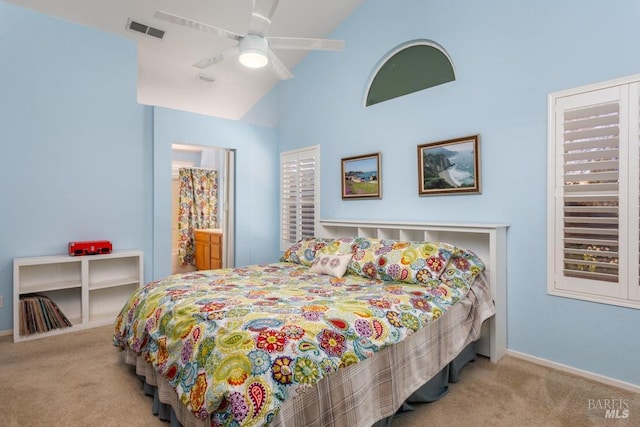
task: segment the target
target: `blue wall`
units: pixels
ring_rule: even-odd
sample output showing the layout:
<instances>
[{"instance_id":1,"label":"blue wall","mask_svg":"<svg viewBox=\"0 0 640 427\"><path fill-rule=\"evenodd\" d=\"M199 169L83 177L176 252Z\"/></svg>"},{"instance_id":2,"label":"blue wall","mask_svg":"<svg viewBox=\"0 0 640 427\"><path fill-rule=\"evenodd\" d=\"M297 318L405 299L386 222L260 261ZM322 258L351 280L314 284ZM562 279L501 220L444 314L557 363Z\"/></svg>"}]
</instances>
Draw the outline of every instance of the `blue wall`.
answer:
<instances>
[{"instance_id":1,"label":"blue wall","mask_svg":"<svg viewBox=\"0 0 640 427\"><path fill-rule=\"evenodd\" d=\"M0 293L4 298L4 306L0 311L0 332L12 329L12 262L14 257L65 254L68 241L107 239L112 241L115 249L143 249L145 256L145 277L147 281L169 274L171 269L171 143L181 143L230 148L236 150L236 265L275 261L278 257L278 168L277 133L275 129L166 109L142 106L137 103L137 59L134 41L86 28L0 2L0 183L2 238L0 242Z\"/></svg>"},{"instance_id":2,"label":"blue wall","mask_svg":"<svg viewBox=\"0 0 640 427\"><path fill-rule=\"evenodd\" d=\"M508 234L508 348L638 385L640 378L636 355L640 354L640 311L546 295L546 219L547 95L551 92L640 72L639 37L636 20L640 13L640 3L635 0L608 2L585 2L581 0L518 2L508 0L466 1L405 0L401 2L368 0L331 36L346 39L346 49L339 53L313 53L294 70L295 78L280 86L279 142L281 151L321 143L321 217L326 218L354 218L391 220L502 222L511 224ZM456 81L363 109L365 86L376 63L395 46L413 39L431 39L445 48L455 64ZM479 133L481 139L482 195L418 197L416 145ZM382 153L382 200L342 200L340 190L340 158L378 151Z\"/></svg>"},{"instance_id":3,"label":"blue wall","mask_svg":"<svg viewBox=\"0 0 640 427\"><path fill-rule=\"evenodd\" d=\"M136 104L137 62L135 44L128 40L57 20L0 2L0 198L2 206L0 210L0 292L4 297L4 306L0 311L0 330L12 329L12 261L14 257L65 254L68 241L108 239L112 241L115 249L142 249L146 255L151 253L152 183L151 109ZM150 271L150 259L145 259L145 270Z\"/></svg>"},{"instance_id":4,"label":"blue wall","mask_svg":"<svg viewBox=\"0 0 640 427\"><path fill-rule=\"evenodd\" d=\"M640 311L548 296L546 290L546 207L547 93L640 72L640 35L635 28L640 6L635 0L597 2L541 0L537 2L405 0L401 2L367 0L334 35L347 41L345 51L313 53L294 70L295 78L280 85L246 116L252 123L279 124L273 129L165 109L139 106L136 101L136 48L132 41L60 21L0 2L0 183L2 238L0 242L0 291L6 302L0 313L0 331L11 329L12 261L13 257L64 253L68 240L111 239L117 249L141 248L146 255L145 270L147 280L167 274L170 264L170 174L171 142L218 146L237 149L237 264L273 261L278 247L278 151L321 144L321 217L438 221L508 222L511 226L508 235L508 348L639 385L640 370L632 369L640 352ZM398 44L420 37L442 44L454 61L457 81L363 109L365 85L376 62ZM483 191L480 195L418 197L416 147L422 143L474 134L481 134ZM340 194L340 158L377 151L382 152L383 199L342 201ZM97 170L107 172L96 179Z\"/></svg>"},{"instance_id":5,"label":"blue wall","mask_svg":"<svg viewBox=\"0 0 640 427\"><path fill-rule=\"evenodd\" d=\"M277 148L277 133L274 129L163 108L155 107L154 112L154 260L154 278L171 274L171 144L176 143L220 147L236 150L236 205L235 209L236 237L235 265L243 265L277 261L278 255L279 159Z\"/></svg>"}]
</instances>

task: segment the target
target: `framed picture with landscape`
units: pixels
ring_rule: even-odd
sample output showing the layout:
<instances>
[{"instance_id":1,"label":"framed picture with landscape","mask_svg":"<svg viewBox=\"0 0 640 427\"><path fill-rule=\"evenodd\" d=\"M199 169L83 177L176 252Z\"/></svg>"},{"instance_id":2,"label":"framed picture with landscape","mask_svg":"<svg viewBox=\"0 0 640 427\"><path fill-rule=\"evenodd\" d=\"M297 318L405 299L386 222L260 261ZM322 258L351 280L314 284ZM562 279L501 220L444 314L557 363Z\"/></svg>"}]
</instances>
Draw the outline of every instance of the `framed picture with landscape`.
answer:
<instances>
[{"instance_id":1,"label":"framed picture with landscape","mask_svg":"<svg viewBox=\"0 0 640 427\"><path fill-rule=\"evenodd\" d=\"M359 156L344 158L342 160L341 174L342 180L342 199L368 198L381 198L381 157L380 153L373 153Z\"/></svg>"},{"instance_id":2,"label":"framed picture with landscape","mask_svg":"<svg viewBox=\"0 0 640 427\"><path fill-rule=\"evenodd\" d=\"M419 195L438 195L454 193L480 193L479 134L466 137L423 144L417 147L419 187Z\"/></svg>"}]
</instances>

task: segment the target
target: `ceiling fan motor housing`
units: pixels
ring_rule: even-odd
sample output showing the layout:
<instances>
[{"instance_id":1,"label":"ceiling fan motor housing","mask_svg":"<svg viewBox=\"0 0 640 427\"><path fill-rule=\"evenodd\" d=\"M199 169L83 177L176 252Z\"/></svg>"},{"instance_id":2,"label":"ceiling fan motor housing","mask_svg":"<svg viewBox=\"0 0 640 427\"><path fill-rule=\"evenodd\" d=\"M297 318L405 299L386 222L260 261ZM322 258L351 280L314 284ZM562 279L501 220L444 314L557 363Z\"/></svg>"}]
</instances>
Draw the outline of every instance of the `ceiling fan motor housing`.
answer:
<instances>
[{"instance_id":1,"label":"ceiling fan motor housing","mask_svg":"<svg viewBox=\"0 0 640 427\"><path fill-rule=\"evenodd\" d=\"M239 61L245 66L252 68L260 68L266 66L268 62L268 43L265 38L254 34L248 34L239 40L239 51L240 49Z\"/></svg>"},{"instance_id":2,"label":"ceiling fan motor housing","mask_svg":"<svg viewBox=\"0 0 640 427\"><path fill-rule=\"evenodd\" d=\"M284 49L333 51L343 50L344 41L340 40L306 38L294 37L266 37L274 13L280 0L253 0L253 8L247 34L244 35L190 19L161 10L157 10L153 17L175 24L211 33L237 41L237 45L225 51L203 59L192 65L200 69L204 69L221 62L226 58L238 56L240 62L243 66L251 68L262 68L268 64L279 80L287 80L293 77L291 73L271 49L271 46L277 50Z\"/></svg>"}]
</instances>

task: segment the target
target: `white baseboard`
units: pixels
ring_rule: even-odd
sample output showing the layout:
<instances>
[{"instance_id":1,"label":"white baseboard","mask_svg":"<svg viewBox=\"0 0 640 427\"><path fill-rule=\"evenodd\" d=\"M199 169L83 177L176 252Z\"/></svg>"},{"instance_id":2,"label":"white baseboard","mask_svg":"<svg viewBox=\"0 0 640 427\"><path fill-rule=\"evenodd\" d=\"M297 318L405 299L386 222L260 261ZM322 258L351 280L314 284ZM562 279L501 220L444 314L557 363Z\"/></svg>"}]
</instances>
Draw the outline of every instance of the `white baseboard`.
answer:
<instances>
[{"instance_id":1,"label":"white baseboard","mask_svg":"<svg viewBox=\"0 0 640 427\"><path fill-rule=\"evenodd\" d=\"M536 364L555 369L579 376L605 384L623 389L640 394L640 386L590 372L555 362L516 351L508 349L507 354L513 357L528 361Z\"/></svg>"},{"instance_id":2,"label":"white baseboard","mask_svg":"<svg viewBox=\"0 0 640 427\"><path fill-rule=\"evenodd\" d=\"M9 336L13 334L13 330L0 330L0 336Z\"/></svg>"}]
</instances>

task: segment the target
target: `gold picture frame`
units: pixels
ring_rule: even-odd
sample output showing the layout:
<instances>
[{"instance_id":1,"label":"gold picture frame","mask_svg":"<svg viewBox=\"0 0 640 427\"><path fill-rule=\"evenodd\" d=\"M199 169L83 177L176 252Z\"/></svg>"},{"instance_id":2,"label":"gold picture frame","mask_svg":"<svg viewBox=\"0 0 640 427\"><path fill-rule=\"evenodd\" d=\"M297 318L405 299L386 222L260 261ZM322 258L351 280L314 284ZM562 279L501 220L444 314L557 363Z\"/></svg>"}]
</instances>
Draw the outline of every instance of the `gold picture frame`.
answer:
<instances>
[{"instance_id":1,"label":"gold picture frame","mask_svg":"<svg viewBox=\"0 0 640 427\"><path fill-rule=\"evenodd\" d=\"M481 192L480 169L479 134L465 137L422 144L417 146L418 170L418 192L420 196L452 194L468 194Z\"/></svg>"},{"instance_id":2,"label":"gold picture frame","mask_svg":"<svg viewBox=\"0 0 640 427\"><path fill-rule=\"evenodd\" d=\"M342 199L348 199L375 198L381 198L381 153L373 153L364 155L343 158L341 164Z\"/></svg>"}]
</instances>

